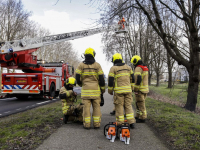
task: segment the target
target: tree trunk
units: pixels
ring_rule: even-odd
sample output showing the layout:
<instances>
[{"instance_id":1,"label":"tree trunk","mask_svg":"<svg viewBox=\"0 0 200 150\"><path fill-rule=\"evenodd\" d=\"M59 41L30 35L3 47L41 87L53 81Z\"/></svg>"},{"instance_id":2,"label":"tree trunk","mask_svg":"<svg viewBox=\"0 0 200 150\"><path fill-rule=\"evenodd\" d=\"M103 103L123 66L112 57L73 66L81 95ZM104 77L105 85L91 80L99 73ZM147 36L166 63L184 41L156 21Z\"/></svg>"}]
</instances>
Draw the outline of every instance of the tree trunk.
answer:
<instances>
[{"instance_id":1,"label":"tree trunk","mask_svg":"<svg viewBox=\"0 0 200 150\"><path fill-rule=\"evenodd\" d=\"M151 84L151 79L152 75L153 74L149 73L148 79L148 83L149 87Z\"/></svg>"},{"instance_id":2,"label":"tree trunk","mask_svg":"<svg viewBox=\"0 0 200 150\"><path fill-rule=\"evenodd\" d=\"M161 74L157 73L156 72L157 81L156 85L158 88L159 84L159 75Z\"/></svg>"},{"instance_id":3,"label":"tree trunk","mask_svg":"<svg viewBox=\"0 0 200 150\"><path fill-rule=\"evenodd\" d=\"M169 74L168 81L168 88L172 88L172 81L173 83L172 78L172 69L167 70L169 71L169 72L168 76Z\"/></svg>"},{"instance_id":4,"label":"tree trunk","mask_svg":"<svg viewBox=\"0 0 200 150\"><path fill-rule=\"evenodd\" d=\"M194 80L193 73L190 72L189 75L189 81L188 90L187 101L185 105L185 107L186 109L191 111L195 111L197 102L198 88L199 82L195 82Z\"/></svg>"},{"instance_id":5,"label":"tree trunk","mask_svg":"<svg viewBox=\"0 0 200 150\"><path fill-rule=\"evenodd\" d=\"M197 102L198 91L199 81L199 52L200 48L199 47L198 38L194 38L199 36L196 35L198 34L194 34L192 38L191 47L192 45L193 52L191 56L191 67L189 68L187 68L187 70L189 74L189 79L188 90L187 101L185 107L187 109L191 111L195 111Z\"/></svg>"},{"instance_id":6,"label":"tree trunk","mask_svg":"<svg viewBox=\"0 0 200 150\"><path fill-rule=\"evenodd\" d=\"M172 67L169 67L168 65L168 88L172 88Z\"/></svg>"},{"instance_id":7,"label":"tree trunk","mask_svg":"<svg viewBox=\"0 0 200 150\"><path fill-rule=\"evenodd\" d=\"M172 88L172 65L171 60L169 54L167 54L167 58L168 72L168 88Z\"/></svg>"}]
</instances>

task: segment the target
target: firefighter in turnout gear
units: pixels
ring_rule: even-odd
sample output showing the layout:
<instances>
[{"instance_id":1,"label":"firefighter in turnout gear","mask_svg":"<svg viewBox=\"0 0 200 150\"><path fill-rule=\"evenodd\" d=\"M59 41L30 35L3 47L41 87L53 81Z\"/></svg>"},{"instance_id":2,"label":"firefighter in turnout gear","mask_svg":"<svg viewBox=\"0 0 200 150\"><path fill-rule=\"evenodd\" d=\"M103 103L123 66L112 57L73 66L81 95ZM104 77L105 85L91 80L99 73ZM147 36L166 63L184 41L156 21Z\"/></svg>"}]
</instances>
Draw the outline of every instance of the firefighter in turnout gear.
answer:
<instances>
[{"instance_id":1,"label":"firefighter in turnout gear","mask_svg":"<svg viewBox=\"0 0 200 150\"><path fill-rule=\"evenodd\" d=\"M84 53L85 59L82 63L80 63L76 70L76 79L79 86L82 86L81 93L82 103L84 104L83 111L83 126L86 130L91 128L91 119L90 108L92 104L93 110L93 115L92 113L93 121L93 125L96 130L100 127L101 119L100 102L102 107L104 103L103 100L101 103L101 95L103 98L103 95L102 95L105 91L105 85L104 74L101 67L99 63L96 62L94 58L96 53L95 53L94 49L90 48L87 48Z\"/></svg>"},{"instance_id":2,"label":"firefighter in turnout gear","mask_svg":"<svg viewBox=\"0 0 200 150\"><path fill-rule=\"evenodd\" d=\"M136 115L136 122L139 123L144 123L146 118L147 118L147 114L145 104L145 100L149 91L148 84L148 69L146 65L144 65L140 57L141 56L136 55L132 57L131 62L135 66L134 75L135 78L134 89L136 101L136 108L137 106Z\"/></svg>"},{"instance_id":3,"label":"firefighter in turnout gear","mask_svg":"<svg viewBox=\"0 0 200 150\"><path fill-rule=\"evenodd\" d=\"M119 28L120 29L124 30L125 29L125 25L124 25L126 21L125 20L123 16L122 19L118 22Z\"/></svg>"},{"instance_id":4,"label":"firefighter in turnout gear","mask_svg":"<svg viewBox=\"0 0 200 150\"><path fill-rule=\"evenodd\" d=\"M60 90L59 96L62 102L62 110L64 115L63 122L66 124L68 121L83 122L82 111L83 113L83 106L82 104L74 105L74 102L76 98L77 95L78 94L73 91L73 86L76 85L76 79L72 77L69 77L65 83L64 84L64 85Z\"/></svg>"},{"instance_id":5,"label":"firefighter in turnout gear","mask_svg":"<svg viewBox=\"0 0 200 150\"><path fill-rule=\"evenodd\" d=\"M129 66L122 62L122 58L121 54L117 53L113 55L112 61L114 64L114 65L110 70L108 80L108 93L112 95L113 95L113 89L114 91L114 97L115 113L116 117L117 125L122 125L120 124L124 123L124 111L125 109L125 114L127 121L130 125L131 128L134 128L135 118L134 119L134 114L132 106L133 98L132 100L132 95L134 79L134 75L132 70Z\"/></svg>"}]
</instances>

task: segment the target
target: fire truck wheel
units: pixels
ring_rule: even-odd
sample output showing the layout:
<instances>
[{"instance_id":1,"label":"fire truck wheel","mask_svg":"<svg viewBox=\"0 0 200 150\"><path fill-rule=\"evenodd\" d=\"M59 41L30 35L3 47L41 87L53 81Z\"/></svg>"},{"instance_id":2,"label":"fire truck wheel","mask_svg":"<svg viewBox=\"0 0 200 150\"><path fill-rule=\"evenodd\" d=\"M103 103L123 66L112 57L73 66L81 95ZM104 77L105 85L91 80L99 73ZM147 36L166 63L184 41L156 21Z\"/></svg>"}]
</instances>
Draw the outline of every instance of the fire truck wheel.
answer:
<instances>
[{"instance_id":1,"label":"fire truck wheel","mask_svg":"<svg viewBox=\"0 0 200 150\"><path fill-rule=\"evenodd\" d=\"M50 87L50 97L56 98L55 97L55 84L53 82Z\"/></svg>"},{"instance_id":2,"label":"fire truck wheel","mask_svg":"<svg viewBox=\"0 0 200 150\"><path fill-rule=\"evenodd\" d=\"M27 95L18 95L20 96L16 96L18 100L19 99L20 101L20 99L23 100L28 99L29 96Z\"/></svg>"},{"instance_id":3,"label":"fire truck wheel","mask_svg":"<svg viewBox=\"0 0 200 150\"><path fill-rule=\"evenodd\" d=\"M59 91L56 91L55 93L55 97L58 97L59 95Z\"/></svg>"}]
</instances>

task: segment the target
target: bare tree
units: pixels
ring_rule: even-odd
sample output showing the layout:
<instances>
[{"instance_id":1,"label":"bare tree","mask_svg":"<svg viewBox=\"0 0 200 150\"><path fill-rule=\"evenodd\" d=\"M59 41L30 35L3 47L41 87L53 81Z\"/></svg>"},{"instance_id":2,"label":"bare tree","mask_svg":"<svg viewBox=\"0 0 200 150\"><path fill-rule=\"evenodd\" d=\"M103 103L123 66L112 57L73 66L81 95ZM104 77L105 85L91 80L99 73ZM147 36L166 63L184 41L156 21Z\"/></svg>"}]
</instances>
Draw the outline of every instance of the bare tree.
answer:
<instances>
[{"instance_id":1,"label":"bare tree","mask_svg":"<svg viewBox=\"0 0 200 150\"><path fill-rule=\"evenodd\" d=\"M29 18L31 16L31 12L28 12L24 10L21 0L17 1L18 0L6 0L8 1L3 1L1 4L2 9L1 13L0 26L0 32L1 30L0 39L2 41L11 41L15 39L18 39L25 36L25 34L24 30L25 30L29 27L30 23ZM21 34L24 33L23 35Z\"/></svg>"},{"instance_id":2,"label":"bare tree","mask_svg":"<svg viewBox=\"0 0 200 150\"><path fill-rule=\"evenodd\" d=\"M169 55L181 65L181 64L186 67L189 74L188 94L187 98L187 102L185 108L191 111L195 111L196 107L198 91L199 79L199 54L200 50L199 43L200 43L199 39L200 15L199 11L200 1L198 0L190 0L186 1L180 0L170 0L170 4L168 0L131 0L133 1L125 0L119 1L107 1L107 8L104 4L104 14L102 17L108 16L107 15L111 16L102 22L105 23L105 21L112 20L119 14L123 14L130 10L137 9L142 10L148 21L151 25L154 30L157 34L162 40L163 44L167 51ZM174 33L165 31L164 16L169 15L168 13L163 13L167 11L179 22L178 32ZM120 7L114 7L113 4L116 3L120 3ZM188 45L188 48L183 49L184 45ZM176 24L173 21L172 24ZM131 13L134 14L134 12Z\"/></svg>"},{"instance_id":3,"label":"bare tree","mask_svg":"<svg viewBox=\"0 0 200 150\"><path fill-rule=\"evenodd\" d=\"M198 91L199 79L198 80L199 74L199 59L198 54L200 50L199 45L198 37L199 27L199 7L200 3L199 0L188 0L188 2L174 0L171 4L167 4L167 1L163 1L159 0L159 6L158 3L157 5L155 0L151 0L151 7L153 10L154 14L151 16L148 12L146 5L137 0L136 1L137 5L142 9L153 27L159 36L162 38L164 46L171 57L178 61L179 65L181 64L186 67L189 73L189 82L188 91L187 102L185 106L185 108L189 110L194 111L196 107ZM173 33L166 33L164 30L163 24L159 10L162 6L163 7L169 11L177 18L181 21L183 22L182 30L180 30L180 32L187 33L186 37L189 43L189 48L186 53L189 53L189 59L183 54L182 49L178 46L182 44L177 42L180 42L173 38ZM178 10L176 11L173 10ZM155 22L153 21L156 20Z\"/></svg>"},{"instance_id":4,"label":"bare tree","mask_svg":"<svg viewBox=\"0 0 200 150\"><path fill-rule=\"evenodd\" d=\"M161 42L159 40L155 42L155 48L152 52L153 56L152 60L153 59L152 63L153 61L153 67L156 74L157 79L156 86L159 86L160 76L163 71L162 72L163 67L164 59L163 61L164 56L163 51L164 47L163 49Z\"/></svg>"},{"instance_id":5,"label":"bare tree","mask_svg":"<svg viewBox=\"0 0 200 150\"><path fill-rule=\"evenodd\" d=\"M24 31L29 28L27 27L31 24L30 23L28 19L30 17L31 13L24 10L21 0L17 1L18 0L9 0L5 1L1 1L0 4L0 41L11 41L15 39L17 39L26 35L26 31L25 33ZM9 72L9 69L6 70ZM2 69L1 72L2 74ZM1 74L0 77L1 79Z\"/></svg>"}]
</instances>

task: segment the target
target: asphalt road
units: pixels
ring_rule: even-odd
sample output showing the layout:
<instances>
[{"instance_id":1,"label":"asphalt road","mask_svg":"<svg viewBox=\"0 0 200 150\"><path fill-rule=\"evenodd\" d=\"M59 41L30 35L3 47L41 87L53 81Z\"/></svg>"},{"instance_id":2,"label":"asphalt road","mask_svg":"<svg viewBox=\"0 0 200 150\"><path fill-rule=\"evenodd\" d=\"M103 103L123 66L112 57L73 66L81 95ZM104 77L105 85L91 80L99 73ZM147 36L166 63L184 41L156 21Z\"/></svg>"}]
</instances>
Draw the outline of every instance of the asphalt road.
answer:
<instances>
[{"instance_id":1,"label":"asphalt road","mask_svg":"<svg viewBox=\"0 0 200 150\"><path fill-rule=\"evenodd\" d=\"M102 115L102 120L100 129L96 130L97 129L91 129L89 130L83 129L83 126L78 124L73 123L69 124L65 124L54 133L39 146L36 150L97 150L101 149L108 150L143 150L169 150L166 146L154 133L145 123L143 124L136 124L135 129L131 129L130 145L126 145L118 139L116 139L114 143L112 143L107 139L105 137L103 131L105 125L110 122L114 122L115 120L115 116L112 116L108 113L113 110L113 105L112 96L108 95L109 94L104 94L105 104L101 109Z\"/></svg>"},{"instance_id":2,"label":"asphalt road","mask_svg":"<svg viewBox=\"0 0 200 150\"><path fill-rule=\"evenodd\" d=\"M0 99L0 118L3 117L16 113L28 110L29 109L43 105L44 105L60 100L59 98L58 98L51 100L43 98L38 99L29 97L29 99L27 100L23 100L15 98L10 98ZM77 87L75 87L74 90L76 92L79 94L81 93L81 88Z\"/></svg>"}]
</instances>

